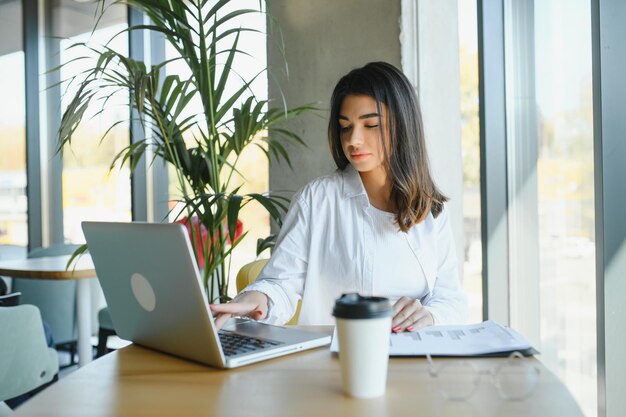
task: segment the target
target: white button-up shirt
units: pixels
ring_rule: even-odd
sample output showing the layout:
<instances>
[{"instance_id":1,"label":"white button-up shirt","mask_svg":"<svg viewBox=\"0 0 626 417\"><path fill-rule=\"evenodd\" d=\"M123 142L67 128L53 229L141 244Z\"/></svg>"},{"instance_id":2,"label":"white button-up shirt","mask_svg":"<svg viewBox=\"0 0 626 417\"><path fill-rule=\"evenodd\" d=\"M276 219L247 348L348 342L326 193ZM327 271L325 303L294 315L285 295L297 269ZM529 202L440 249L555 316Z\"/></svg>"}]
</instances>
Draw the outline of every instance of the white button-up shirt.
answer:
<instances>
[{"instance_id":1,"label":"white button-up shirt","mask_svg":"<svg viewBox=\"0 0 626 417\"><path fill-rule=\"evenodd\" d=\"M384 285L384 277L374 277L374 270L385 270L379 265L374 269L373 261L391 263L394 259L380 259L374 256L373 224L368 209L370 205L366 191L356 170L348 165L344 171L338 171L310 182L294 196L280 232L271 258L255 282L243 291L255 290L265 293L270 298L270 310L265 321L282 324L290 320L295 312L298 300L303 300L298 324L334 325L332 311L335 300L344 293L357 292L363 295L373 295L375 280L377 289ZM437 324L464 323L467 316L467 302L459 281L455 247L446 208L435 219L430 212L425 220L409 229L407 239L426 279L428 292L420 301L432 314ZM398 297L409 294L397 294Z\"/></svg>"}]
</instances>

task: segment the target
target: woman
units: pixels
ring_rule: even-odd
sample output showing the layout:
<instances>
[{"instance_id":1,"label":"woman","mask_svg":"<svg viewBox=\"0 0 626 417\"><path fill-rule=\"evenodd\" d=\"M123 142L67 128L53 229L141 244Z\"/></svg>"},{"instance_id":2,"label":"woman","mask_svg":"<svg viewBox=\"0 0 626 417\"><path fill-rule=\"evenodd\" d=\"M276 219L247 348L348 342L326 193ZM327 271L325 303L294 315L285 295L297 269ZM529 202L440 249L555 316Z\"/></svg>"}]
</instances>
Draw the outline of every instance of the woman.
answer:
<instances>
[{"instance_id":1,"label":"woman","mask_svg":"<svg viewBox=\"0 0 626 417\"><path fill-rule=\"evenodd\" d=\"M338 168L335 173L314 180L297 193L284 220L273 255L255 283L247 287L229 304L211 305L218 327L234 314L280 324L287 322L295 312L298 300L303 299L298 324L333 324L332 308L336 298L347 292L389 297L393 303L392 331L413 331L429 325L464 322L467 314L466 300L460 285L454 244L445 203L448 199L436 188L429 171L422 121L417 97L410 83L398 69L388 63L374 62L352 71L339 80L332 95L328 135L332 155Z\"/></svg>"}]
</instances>

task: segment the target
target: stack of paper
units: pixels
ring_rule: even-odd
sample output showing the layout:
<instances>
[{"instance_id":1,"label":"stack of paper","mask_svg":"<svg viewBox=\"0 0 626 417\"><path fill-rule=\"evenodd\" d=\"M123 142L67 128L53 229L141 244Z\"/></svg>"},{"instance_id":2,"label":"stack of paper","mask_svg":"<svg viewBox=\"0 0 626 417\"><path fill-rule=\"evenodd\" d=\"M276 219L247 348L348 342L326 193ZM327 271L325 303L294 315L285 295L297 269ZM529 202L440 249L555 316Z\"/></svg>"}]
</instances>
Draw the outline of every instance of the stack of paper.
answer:
<instances>
[{"instance_id":1,"label":"stack of paper","mask_svg":"<svg viewBox=\"0 0 626 417\"><path fill-rule=\"evenodd\" d=\"M482 323L467 325L443 325L427 327L415 332L392 333L390 340L390 356L423 356L427 354L434 356L495 356L506 355L514 351L518 351L525 355L529 355L538 353L532 346L529 341L512 329L498 324L492 321L486 321ZM335 329L331 346L331 352L338 352L339 348Z\"/></svg>"}]
</instances>

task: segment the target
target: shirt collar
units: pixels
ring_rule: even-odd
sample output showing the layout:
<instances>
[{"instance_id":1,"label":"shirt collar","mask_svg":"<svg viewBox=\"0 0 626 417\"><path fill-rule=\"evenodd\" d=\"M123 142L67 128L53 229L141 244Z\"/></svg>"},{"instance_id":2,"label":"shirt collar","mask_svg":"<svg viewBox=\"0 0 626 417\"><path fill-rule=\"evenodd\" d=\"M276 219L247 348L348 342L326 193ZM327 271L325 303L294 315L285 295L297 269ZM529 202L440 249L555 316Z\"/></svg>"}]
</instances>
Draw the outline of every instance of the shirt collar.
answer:
<instances>
[{"instance_id":1,"label":"shirt collar","mask_svg":"<svg viewBox=\"0 0 626 417\"><path fill-rule=\"evenodd\" d=\"M344 197L348 198L352 198L358 196L365 196L367 201L367 194L362 182L359 174L352 165L348 164L342 172L343 184L343 193Z\"/></svg>"}]
</instances>

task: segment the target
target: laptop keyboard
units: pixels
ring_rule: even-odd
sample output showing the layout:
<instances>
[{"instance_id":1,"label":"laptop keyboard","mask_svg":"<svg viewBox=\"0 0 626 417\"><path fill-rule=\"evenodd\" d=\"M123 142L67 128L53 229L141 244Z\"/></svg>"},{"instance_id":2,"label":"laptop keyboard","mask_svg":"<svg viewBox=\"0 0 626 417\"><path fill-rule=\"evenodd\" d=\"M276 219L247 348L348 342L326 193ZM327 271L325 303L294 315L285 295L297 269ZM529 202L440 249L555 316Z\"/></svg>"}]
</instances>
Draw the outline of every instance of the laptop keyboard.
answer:
<instances>
[{"instance_id":1,"label":"laptop keyboard","mask_svg":"<svg viewBox=\"0 0 626 417\"><path fill-rule=\"evenodd\" d=\"M222 347L225 356L230 356L254 352L283 344L283 342L261 339L242 335L223 330L220 330L218 333Z\"/></svg>"}]
</instances>

